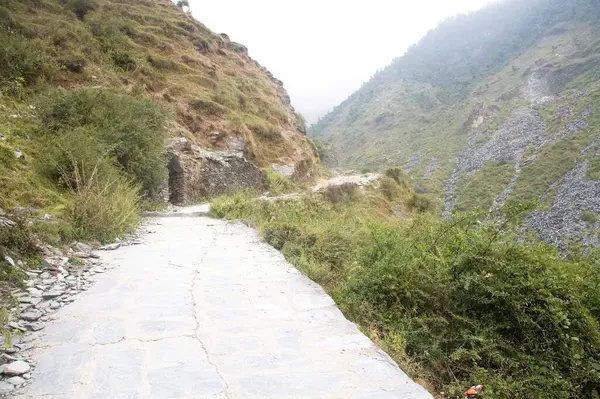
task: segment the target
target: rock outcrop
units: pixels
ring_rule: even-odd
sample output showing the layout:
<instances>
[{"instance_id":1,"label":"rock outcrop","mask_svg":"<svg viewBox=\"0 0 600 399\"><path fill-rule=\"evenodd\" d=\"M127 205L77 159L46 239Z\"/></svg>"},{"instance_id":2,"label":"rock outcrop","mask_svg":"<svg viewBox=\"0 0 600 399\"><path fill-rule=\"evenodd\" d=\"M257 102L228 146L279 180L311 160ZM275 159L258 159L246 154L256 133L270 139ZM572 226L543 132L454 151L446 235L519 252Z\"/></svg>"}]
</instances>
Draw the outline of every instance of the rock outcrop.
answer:
<instances>
[{"instance_id":1,"label":"rock outcrop","mask_svg":"<svg viewBox=\"0 0 600 399\"><path fill-rule=\"evenodd\" d=\"M167 148L167 153L169 176L168 184L169 202L176 204L188 204L234 191L245 189L266 190L266 180L260 169L251 163L244 157L242 152L236 151L217 151L213 152L207 151L195 145L183 138L172 139Z\"/></svg>"}]
</instances>

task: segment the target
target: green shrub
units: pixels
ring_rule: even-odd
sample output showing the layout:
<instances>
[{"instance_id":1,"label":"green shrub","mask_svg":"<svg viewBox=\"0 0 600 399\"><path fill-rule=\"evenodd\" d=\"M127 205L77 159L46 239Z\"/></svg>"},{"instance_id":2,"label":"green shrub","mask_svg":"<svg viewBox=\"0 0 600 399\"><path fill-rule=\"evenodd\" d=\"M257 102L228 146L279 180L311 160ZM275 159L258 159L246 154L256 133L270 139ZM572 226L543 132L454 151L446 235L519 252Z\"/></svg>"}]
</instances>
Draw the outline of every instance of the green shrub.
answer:
<instances>
[{"instance_id":1,"label":"green shrub","mask_svg":"<svg viewBox=\"0 0 600 399\"><path fill-rule=\"evenodd\" d=\"M161 185L167 172L162 154L165 134L165 113L158 105L151 101L109 89L86 89L58 90L51 93L41 100L38 107L41 121L40 133L49 137L77 158L79 165L89 170L90 165L95 165L99 159L108 157L109 161L118 165L138 183L146 193L151 192ZM68 169L69 157L63 157L61 167ZM69 149L69 141L73 148Z\"/></svg>"},{"instance_id":2,"label":"green shrub","mask_svg":"<svg viewBox=\"0 0 600 399\"><path fill-rule=\"evenodd\" d=\"M116 68L122 71L127 72L131 72L135 70L137 66L135 59L128 53L124 51L115 50L110 50L109 54Z\"/></svg>"},{"instance_id":3,"label":"green shrub","mask_svg":"<svg viewBox=\"0 0 600 399\"><path fill-rule=\"evenodd\" d=\"M316 151L318 158L323 161L327 156L329 151L329 147L327 143L320 139L313 139L312 142Z\"/></svg>"},{"instance_id":4,"label":"green shrub","mask_svg":"<svg viewBox=\"0 0 600 399\"><path fill-rule=\"evenodd\" d=\"M89 22L93 34L97 39L103 52L118 70L129 72L133 71L137 68L137 64L132 52L133 51L131 43L128 37L132 35L134 31L131 22L117 17L101 14L103 15L95 15L93 20Z\"/></svg>"},{"instance_id":5,"label":"green shrub","mask_svg":"<svg viewBox=\"0 0 600 399\"><path fill-rule=\"evenodd\" d=\"M86 240L99 240L103 242L107 242L134 230L139 219L139 210L138 206L139 192L137 187L121 176L99 177L95 175L85 184L76 190L69 213L74 235L77 239Z\"/></svg>"},{"instance_id":6,"label":"green shrub","mask_svg":"<svg viewBox=\"0 0 600 399\"><path fill-rule=\"evenodd\" d=\"M16 224L16 226L12 228L0 228L0 255L2 255L4 249L8 249L24 256L36 253L37 247L30 233L30 229L25 219L19 218L11 218Z\"/></svg>"},{"instance_id":7,"label":"green shrub","mask_svg":"<svg viewBox=\"0 0 600 399\"><path fill-rule=\"evenodd\" d=\"M371 239L360 249L359 266L341 295L344 310L362 324L377 328L381 338L388 341L396 336L403 337L402 349L428 373L420 376L448 395L455 396L474 383L486 383L486 398L592 398L600 392L600 332L598 319L600 275L592 260L572 262L559 259L554 249L542 244L522 245L506 234L507 225L479 224L476 217L458 216L452 220L443 222L420 218L410 229L375 225L371 227Z\"/></svg>"},{"instance_id":8,"label":"green shrub","mask_svg":"<svg viewBox=\"0 0 600 399\"><path fill-rule=\"evenodd\" d=\"M95 173L102 176L114 173L117 169L117 164L109 158L109 146L98 137L95 129L87 127L79 127L69 131L61 131L51 136L42 138L39 145L39 155L36 159L36 166L40 175L65 188L75 190L89 181Z\"/></svg>"},{"instance_id":9,"label":"green shrub","mask_svg":"<svg viewBox=\"0 0 600 399\"><path fill-rule=\"evenodd\" d=\"M386 176L391 178L399 184L406 184L409 180L408 176L405 173L401 168L395 167L396 168L391 168L386 170L385 175Z\"/></svg>"},{"instance_id":10,"label":"green shrub","mask_svg":"<svg viewBox=\"0 0 600 399\"><path fill-rule=\"evenodd\" d=\"M435 213L437 209L436 203L429 196L422 194L417 194L415 193L412 198L409 202L409 206L414 210L420 213Z\"/></svg>"},{"instance_id":11,"label":"green shrub","mask_svg":"<svg viewBox=\"0 0 600 399\"><path fill-rule=\"evenodd\" d=\"M3 49L0 53L0 82L4 86L10 83L21 80L25 86L30 86L41 80L47 79L52 76L54 65L52 61L44 52L44 48L41 42L37 40L30 40L21 35L8 33L4 31L0 31L0 45Z\"/></svg>"}]
</instances>

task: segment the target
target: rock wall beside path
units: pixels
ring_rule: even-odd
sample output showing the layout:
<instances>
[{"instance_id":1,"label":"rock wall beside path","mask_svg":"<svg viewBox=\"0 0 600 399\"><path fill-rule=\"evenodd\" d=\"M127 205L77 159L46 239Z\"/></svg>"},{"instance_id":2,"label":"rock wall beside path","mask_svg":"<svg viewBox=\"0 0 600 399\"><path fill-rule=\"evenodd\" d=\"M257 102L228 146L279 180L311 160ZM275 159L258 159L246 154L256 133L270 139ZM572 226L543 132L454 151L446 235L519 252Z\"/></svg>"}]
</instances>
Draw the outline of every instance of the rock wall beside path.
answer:
<instances>
[{"instance_id":1,"label":"rock wall beside path","mask_svg":"<svg viewBox=\"0 0 600 399\"><path fill-rule=\"evenodd\" d=\"M251 189L259 191L266 190L267 186L265 177L261 170L245 158L242 152L236 151L219 151L211 152L205 150L180 137L171 141L167 148L169 177L168 184L168 197L170 203L179 205L196 203L203 199L211 198L216 196L243 189Z\"/></svg>"}]
</instances>

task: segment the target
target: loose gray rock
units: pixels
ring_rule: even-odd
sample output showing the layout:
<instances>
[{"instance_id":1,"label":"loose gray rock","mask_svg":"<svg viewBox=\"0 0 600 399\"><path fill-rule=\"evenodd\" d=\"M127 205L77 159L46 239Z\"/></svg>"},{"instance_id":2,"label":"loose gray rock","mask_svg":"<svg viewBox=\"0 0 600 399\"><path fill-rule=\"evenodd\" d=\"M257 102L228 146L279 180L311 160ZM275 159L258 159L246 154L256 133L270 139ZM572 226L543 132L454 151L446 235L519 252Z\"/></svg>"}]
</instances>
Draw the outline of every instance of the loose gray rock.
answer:
<instances>
[{"instance_id":1,"label":"loose gray rock","mask_svg":"<svg viewBox=\"0 0 600 399\"><path fill-rule=\"evenodd\" d=\"M11 220L6 218L2 216L0 216L0 228L10 228L15 226L17 224Z\"/></svg>"},{"instance_id":2,"label":"loose gray rock","mask_svg":"<svg viewBox=\"0 0 600 399\"><path fill-rule=\"evenodd\" d=\"M72 257L82 259L87 259L92 257L92 255L91 253L83 252L74 252L72 255Z\"/></svg>"},{"instance_id":3,"label":"loose gray rock","mask_svg":"<svg viewBox=\"0 0 600 399\"><path fill-rule=\"evenodd\" d=\"M14 261L10 256L6 255L4 257L5 261L11 265L12 267L16 267L16 265Z\"/></svg>"},{"instance_id":4,"label":"loose gray rock","mask_svg":"<svg viewBox=\"0 0 600 399\"><path fill-rule=\"evenodd\" d=\"M20 324L16 322L9 322L8 325L8 327L14 330L25 331L26 331L26 328Z\"/></svg>"},{"instance_id":5,"label":"loose gray rock","mask_svg":"<svg viewBox=\"0 0 600 399\"><path fill-rule=\"evenodd\" d=\"M52 276L49 272L45 271L42 273L41 273L39 277L43 280L46 279L51 278Z\"/></svg>"},{"instance_id":6,"label":"loose gray rock","mask_svg":"<svg viewBox=\"0 0 600 399\"><path fill-rule=\"evenodd\" d=\"M121 243L114 243L108 245L102 246L98 249L102 250L109 251L115 250L121 247Z\"/></svg>"},{"instance_id":7,"label":"loose gray rock","mask_svg":"<svg viewBox=\"0 0 600 399\"><path fill-rule=\"evenodd\" d=\"M31 310L26 312L21 315L21 319L25 320L26 321L36 321L42 317L42 313L38 311L34 310Z\"/></svg>"},{"instance_id":8,"label":"loose gray rock","mask_svg":"<svg viewBox=\"0 0 600 399\"><path fill-rule=\"evenodd\" d=\"M20 361L15 361L4 366L2 371L4 375L19 376L28 372L29 372L31 368L29 364L25 361L19 360Z\"/></svg>"},{"instance_id":9,"label":"loose gray rock","mask_svg":"<svg viewBox=\"0 0 600 399\"><path fill-rule=\"evenodd\" d=\"M7 382L15 386L16 387L18 387L24 384L25 383L25 379L21 377L17 376L15 376L8 379Z\"/></svg>"},{"instance_id":10,"label":"loose gray rock","mask_svg":"<svg viewBox=\"0 0 600 399\"><path fill-rule=\"evenodd\" d=\"M30 323L28 326L31 331L39 331L43 329L45 327L43 323L37 322L35 323Z\"/></svg>"},{"instance_id":11,"label":"loose gray rock","mask_svg":"<svg viewBox=\"0 0 600 399\"><path fill-rule=\"evenodd\" d=\"M77 242L70 247L76 252L88 254L92 252L92 248L88 245L84 243L78 242Z\"/></svg>"},{"instance_id":12,"label":"loose gray rock","mask_svg":"<svg viewBox=\"0 0 600 399\"><path fill-rule=\"evenodd\" d=\"M63 290L57 289L54 289L47 291L42 294L42 298L46 300L51 299L58 297L59 297L65 293L65 291Z\"/></svg>"},{"instance_id":13,"label":"loose gray rock","mask_svg":"<svg viewBox=\"0 0 600 399\"><path fill-rule=\"evenodd\" d=\"M4 381L0 381L0 395L5 394L7 394L13 391L14 389L14 385Z\"/></svg>"}]
</instances>

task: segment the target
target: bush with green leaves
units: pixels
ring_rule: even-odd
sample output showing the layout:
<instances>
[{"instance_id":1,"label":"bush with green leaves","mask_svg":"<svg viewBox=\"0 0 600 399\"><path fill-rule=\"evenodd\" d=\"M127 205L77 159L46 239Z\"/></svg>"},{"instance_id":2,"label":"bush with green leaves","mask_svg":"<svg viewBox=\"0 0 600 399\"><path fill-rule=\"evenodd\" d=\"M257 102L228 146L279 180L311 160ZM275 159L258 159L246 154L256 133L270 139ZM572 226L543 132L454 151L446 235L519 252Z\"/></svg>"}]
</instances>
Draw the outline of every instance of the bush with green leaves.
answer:
<instances>
[{"instance_id":1,"label":"bush with green leaves","mask_svg":"<svg viewBox=\"0 0 600 399\"><path fill-rule=\"evenodd\" d=\"M50 58L45 54L43 44L38 40L32 40L18 34L5 31L0 28L0 43L2 50L0 53L0 82L3 87L2 91L12 88L16 85L30 86L41 80L47 79L51 77L54 69L54 64Z\"/></svg>"},{"instance_id":2,"label":"bush with green leaves","mask_svg":"<svg viewBox=\"0 0 600 399\"><path fill-rule=\"evenodd\" d=\"M151 193L159 187L164 180L166 169L163 157L163 145L165 137L165 111L154 102L114 90L82 88L71 90L57 90L46 96L39 102L39 114L41 122L40 134L44 135L49 148L54 148L48 155L55 157L48 165L49 169L47 173L55 174L61 170L72 170L72 158L75 157L78 165L89 171L94 167L103 168L110 163L116 165L139 184L144 192Z\"/></svg>"},{"instance_id":3,"label":"bush with green leaves","mask_svg":"<svg viewBox=\"0 0 600 399\"><path fill-rule=\"evenodd\" d=\"M437 207L434 199L427 195L423 194L419 194L415 193L409 203L410 208L420 213L436 213Z\"/></svg>"},{"instance_id":4,"label":"bush with green leaves","mask_svg":"<svg viewBox=\"0 0 600 399\"><path fill-rule=\"evenodd\" d=\"M485 398L597 398L600 393L600 273L594 257L571 260L561 259L553 248L541 243L526 245L515 240L507 223L480 223L475 215L458 215L447 222L420 217L410 228L371 225L370 240L359 250L359 265L340 295L344 310L363 325L375 327L383 340L401 342L402 349L427 375L420 375L436 388L451 396L458 395L471 384L484 383L487 387Z\"/></svg>"}]
</instances>

